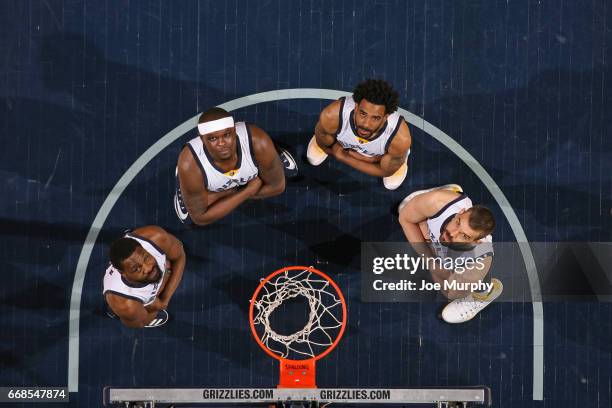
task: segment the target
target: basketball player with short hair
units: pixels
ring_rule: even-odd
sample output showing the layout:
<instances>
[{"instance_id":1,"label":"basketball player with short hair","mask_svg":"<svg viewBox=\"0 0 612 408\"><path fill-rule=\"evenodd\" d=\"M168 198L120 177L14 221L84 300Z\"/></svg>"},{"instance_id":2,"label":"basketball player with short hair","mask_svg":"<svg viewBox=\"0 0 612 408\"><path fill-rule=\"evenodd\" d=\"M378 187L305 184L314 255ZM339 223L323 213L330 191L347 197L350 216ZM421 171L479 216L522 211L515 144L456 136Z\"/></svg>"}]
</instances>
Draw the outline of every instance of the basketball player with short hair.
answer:
<instances>
[{"instance_id":1,"label":"basketball player with short hair","mask_svg":"<svg viewBox=\"0 0 612 408\"><path fill-rule=\"evenodd\" d=\"M493 247L491 234L496 226L493 213L486 207L472 204L471 200L463 192L462 188L454 183L442 187L414 192L405 198L399 206L399 221L407 239L417 252L434 257L461 257L481 260L483 267L475 266L460 273L442 268L433 267L429 269L433 281L444 287L444 282L476 283L483 280L487 274L492 263ZM463 290L441 290L444 296L453 301L444 310L441 317L448 322L457 323L469 320L501 294L503 286L499 280L492 278L493 288L489 293L473 293Z\"/></svg>"},{"instance_id":2,"label":"basketball player with short hair","mask_svg":"<svg viewBox=\"0 0 612 408\"><path fill-rule=\"evenodd\" d=\"M330 155L339 161L369 175L383 178L383 185L390 190L395 190L403 183L407 174L407 160L410 153L411 135L404 118L397 112L399 95L388 83L382 80L369 79L358 84L351 97L343 97L327 106L320 114L319 120L315 128L315 134L310 141L307 150L307 158L310 164L318 166Z\"/></svg>"},{"instance_id":3,"label":"basketball player with short hair","mask_svg":"<svg viewBox=\"0 0 612 408\"><path fill-rule=\"evenodd\" d=\"M151 225L126 232L124 236L116 240L111 244L109 252L110 262L103 279L103 294L108 305L114 315L119 317L123 324L130 328L157 327L163 325L168 319L167 307L182 278L186 261L186 257L181 241L160 227Z\"/></svg>"},{"instance_id":4,"label":"basketball player with short hair","mask_svg":"<svg viewBox=\"0 0 612 408\"><path fill-rule=\"evenodd\" d=\"M225 110L215 107L203 113L199 118L198 129L199 135L188 142L179 155L177 170L177 186L174 201L175 210L182 223L192 222L198 225L206 225L216 221L225 216L247 200L267 198L281 194L285 188L284 164L287 169L297 169L295 161L287 151L281 148L278 153L273 142L266 132L255 125L242 122L235 122L232 116Z\"/></svg>"}]
</instances>

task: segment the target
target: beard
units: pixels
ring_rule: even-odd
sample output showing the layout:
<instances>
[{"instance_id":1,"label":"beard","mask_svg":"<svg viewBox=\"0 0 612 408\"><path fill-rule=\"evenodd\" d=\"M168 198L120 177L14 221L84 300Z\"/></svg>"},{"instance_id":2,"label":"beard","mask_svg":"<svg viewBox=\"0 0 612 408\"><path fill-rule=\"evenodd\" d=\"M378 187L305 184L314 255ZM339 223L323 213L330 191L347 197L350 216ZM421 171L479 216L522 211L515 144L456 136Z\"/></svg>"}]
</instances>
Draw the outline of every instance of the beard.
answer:
<instances>
[{"instance_id":1,"label":"beard","mask_svg":"<svg viewBox=\"0 0 612 408\"><path fill-rule=\"evenodd\" d=\"M160 279L161 275L161 271L158 266L155 266L155 267L151 275L151 277L147 277L144 282L149 283L153 283L157 282Z\"/></svg>"},{"instance_id":2,"label":"beard","mask_svg":"<svg viewBox=\"0 0 612 408\"><path fill-rule=\"evenodd\" d=\"M447 247L452 250L457 251L463 252L468 251L473 249L476 245L472 243L458 242L457 242L440 241L441 244Z\"/></svg>"}]
</instances>

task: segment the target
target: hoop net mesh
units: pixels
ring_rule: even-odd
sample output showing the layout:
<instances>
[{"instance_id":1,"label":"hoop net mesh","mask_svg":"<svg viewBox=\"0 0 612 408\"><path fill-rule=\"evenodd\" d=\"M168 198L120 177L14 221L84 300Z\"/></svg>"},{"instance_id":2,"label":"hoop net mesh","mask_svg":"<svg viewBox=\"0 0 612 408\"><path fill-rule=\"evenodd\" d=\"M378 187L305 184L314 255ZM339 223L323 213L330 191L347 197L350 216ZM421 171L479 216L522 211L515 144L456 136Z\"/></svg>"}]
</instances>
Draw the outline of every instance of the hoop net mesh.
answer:
<instances>
[{"instance_id":1,"label":"hoop net mesh","mask_svg":"<svg viewBox=\"0 0 612 408\"><path fill-rule=\"evenodd\" d=\"M253 315L253 323L261 341L268 349L282 358L298 360L314 358L331 346L341 330L343 318L342 302L335 289L328 280L308 270L287 270L274 277L265 283L254 302L255 313ZM285 302L300 296L304 297L307 301L309 311L306 324L304 328L292 334L286 335L279 334L271 325L270 320L272 313Z\"/></svg>"}]
</instances>

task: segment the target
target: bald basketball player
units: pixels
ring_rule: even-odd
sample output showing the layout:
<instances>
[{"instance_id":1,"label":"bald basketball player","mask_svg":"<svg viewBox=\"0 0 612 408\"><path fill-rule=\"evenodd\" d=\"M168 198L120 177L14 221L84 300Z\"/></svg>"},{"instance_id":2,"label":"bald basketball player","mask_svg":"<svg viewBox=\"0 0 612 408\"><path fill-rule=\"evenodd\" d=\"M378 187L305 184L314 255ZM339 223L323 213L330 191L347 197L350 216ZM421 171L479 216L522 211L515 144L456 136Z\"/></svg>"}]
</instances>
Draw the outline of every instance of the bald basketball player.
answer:
<instances>
[{"instance_id":1,"label":"bald basketball player","mask_svg":"<svg viewBox=\"0 0 612 408\"><path fill-rule=\"evenodd\" d=\"M228 112L220 108L212 108L202 114L199 119L198 128L199 135L188 142L179 155L177 170L177 188L174 200L175 211L181 222L186 223L192 222L198 225L207 225L224 217L247 200L267 198L281 194L285 188L285 179L283 162L291 162L286 166L295 168L295 161L286 150L277 151L272 140L265 131L255 125L242 122L236 122Z\"/></svg>"},{"instance_id":2,"label":"bald basketball player","mask_svg":"<svg viewBox=\"0 0 612 408\"><path fill-rule=\"evenodd\" d=\"M162 326L168 319L167 308L182 278L186 261L186 257L181 241L160 227L151 225L138 228L127 233L121 238L112 243L109 252L110 264L106 270L103 282L103 294L110 309L127 327L136 328Z\"/></svg>"},{"instance_id":3,"label":"bald basketball player","mask_svg":"<svg viewBox=\"0 0 612 408\"><path fill-rule=\"evenodd\" d=\"M493 248L491 234L495 227L495 220L492 212L486 207L472 204L471 200L463 192L462 187L452 184L432 189L417 191L406 197L399 206L399 221L407 239L417 252L433 257L458 257L478 259L482 262L460 273L436 267L429 269L432 280L445 288L444 282L477 283L485 278L492 264ZM473 293L468 290L459 290L443 289L441 294L453 301L444 310L442 314L443 319L452 323L458 323L469 320L501 294L502 284L498 279L492 279L493 288L487 293Z\"/></svg>"},{"instance_id":4,"label":"bald basketball player","mask_svg":"<svg viewBox=\"0 0 612 408\"><path fill-rule=\"evenodd\" d=\"M382 178L384 186L390 190L395 190L403 183L407 174L407 160L410 153L411 137L408 127L403 117L397 113L399 95L388 83L382 80L369 79L357 85L351 97L343 97L327 106L321 113L313 136L308 145L307 158L310 164L318 166L329 156L368 175Z\"/></svg>"}]
</instances>

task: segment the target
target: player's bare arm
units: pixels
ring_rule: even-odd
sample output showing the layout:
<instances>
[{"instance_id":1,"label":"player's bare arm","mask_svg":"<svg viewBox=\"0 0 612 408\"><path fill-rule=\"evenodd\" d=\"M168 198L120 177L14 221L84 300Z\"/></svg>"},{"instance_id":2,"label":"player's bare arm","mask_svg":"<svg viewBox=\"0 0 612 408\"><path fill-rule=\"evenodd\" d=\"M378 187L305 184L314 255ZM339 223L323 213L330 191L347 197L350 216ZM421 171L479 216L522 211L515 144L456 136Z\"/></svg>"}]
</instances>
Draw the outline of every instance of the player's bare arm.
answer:
<instances>
[{"instance_id":1,"label":"player's bare arm","mask_svg":"<svg viewBox=\"0 0 612 408\"><path fill-rule=\"evenodd\" d=\"M330 155L331 151L329 149L336 141L336 133L340 125L339 120L341 101L338 100L333 102L329 105L320 113L319 120L315 127L315 136L318 146Z\"/></svg>"},{"instance_id":2,"label":"player's bare arm","mask_svg":"<svg viewBox=\"0 0 612 408\"><path fill-rule=\"evenodd\" d=\"M105 296L108 304L112 310L120 319L123 324L131 328L142 328L149 324L157 315L157 311L147 311L142 303L132 299L128 299L122 296L111 293L107 293Z\"/></svg>"},{"instance_id":3,"label":"player's bare arm","mask_svg":"<svg viewBox=\"0 0 612 408\"><path fill-rule=\"evenodd\" d=\"M429 192L421 194L411 199L399 212L399 222L409 243L416 243L427 242L428 238L425 232L429 230L426 224L427 219L436 214L445 204L459 196L457 193L445 190L434 190Z\"/></svg>"},{"instance_id":4,"label":"player's bare arm","mask_svg":"<svg viewBox=\"0 0 612 408\"><path fill-rule=\"evenodd\" d=\"M208 205L208 197L209 193L206 189L203 176L191 152L188 148L184 148L179 157L178 167L180 187L183 195L183 199L193 222L198 225L207 225L216 221L225 216L258 191L261 183L257 178L248 183L243 189L237 190L235 194L229 194L219 198L210 205Z\"/></svg>"},{"instance_id":5,"label":"player's bare arm","mask_svg":"<svg viewBox=\"0 0 612 408\"><path fill-rule=\"evenodd\" d=\"M167 275L166 281L156 300L159 300L159 309L166 309L182 278L186 262L186 257L182 243L173 235L169 233L159 226L146 226L133 231L137 234L145 237L149 239L153 242L166 254L166 258L169 262L169 276Z\"/></svg>"},{"instance_id":6,"label":"player's bare arm","mask_svg":"<svg viewBox=\"0 0 612 408\"><path fill-rule=\"evenodd\" d=\"M403 120L395 137L389 146L387 153L382 158L380 162L380 167L383 172L385 172L385 176L389 176L396 172L404 163L406 163L408 152L410 150L412 141L408 126Z\"/></svg>"},{"instance_id":7,"label":"player's bare arm","mask_svg":"<svg viewBox=\"0 0 612 408\"><path fill-rule=\"evenodd\" d=\"M228 190L217 192L215 192L207 191L207 206L210 206L217 201L222 198L231 195L235 194L237 192L237 188L233 188Z\"/></svg>"},{"instance_id":8,"label":"player's bare arm","mask_svg":"<svg viewBox=\"0 0 612 408\"><path fill-rule=\"evenodd\" d=\"M427 193L421 194L411 199L399 212L399 222L409 243L413 244L417 244L416 251L422 250L426 247L417 243L425 243L427 238L422 232L420 224L426 221L428 217L434 215L441 207L439 203L440 199L437 195L440 191L432 191ZM427 255L434 256L431 251Z\"/></svg>"},{"instance_id":9,"label":"player's bare arm","mask_svg":"<svg viewBox=\"0 0 612 408\"><path fill-rule=\"evenodd\" d=\"M365 161L360 158L358 158L348 150L342 148L338 143L331 147L331 155L336 158L339 162L343 163L355 169L372 176L381 177L385 177L394 173L387 174L381 167L380 161Z\"/></svg>"},{"instance_id":10,"label":"player's bare arm","mask_svg":"<svg viewBox=\"0 0 612 408\"><path fill-rule=\"evenodd\" d=\"M358 160L370 163L380 163L382 157L380 156L376 156L368 157L370 156L365 156L353 150L348 149L347 152L349 155Z\"/></svg>"},{"instance_id":11,"label":"player's bare arm","mask_svg":"<svg viewBox=\"0 0 612 408\"><path fill-rule=\"evenodd\" d=\"M272 141L268 134L263 130L255 125L249 125L251 133L254 155L257 162L259 171L258 176L262 182L262 186L251 198L259 199L279 195L285 190L285 177L283 167L280 159Z\"/></svg>"},{"instance_id":12,"label":"player's bare arm","mask_svg":"<svg viewBox=\"0 0 612 408\"><path fill-rule=\"evenodd\" d=\"M387 153L377 160L343 149L339 146L334 145L332 149L333 156L339 161L367 174L378 177L387 177L393 174L406 162L408 151L411 145L411 137L406 123L402 122L396 136L393 140L388 149Z\"/></svg>"}]
</instances>

